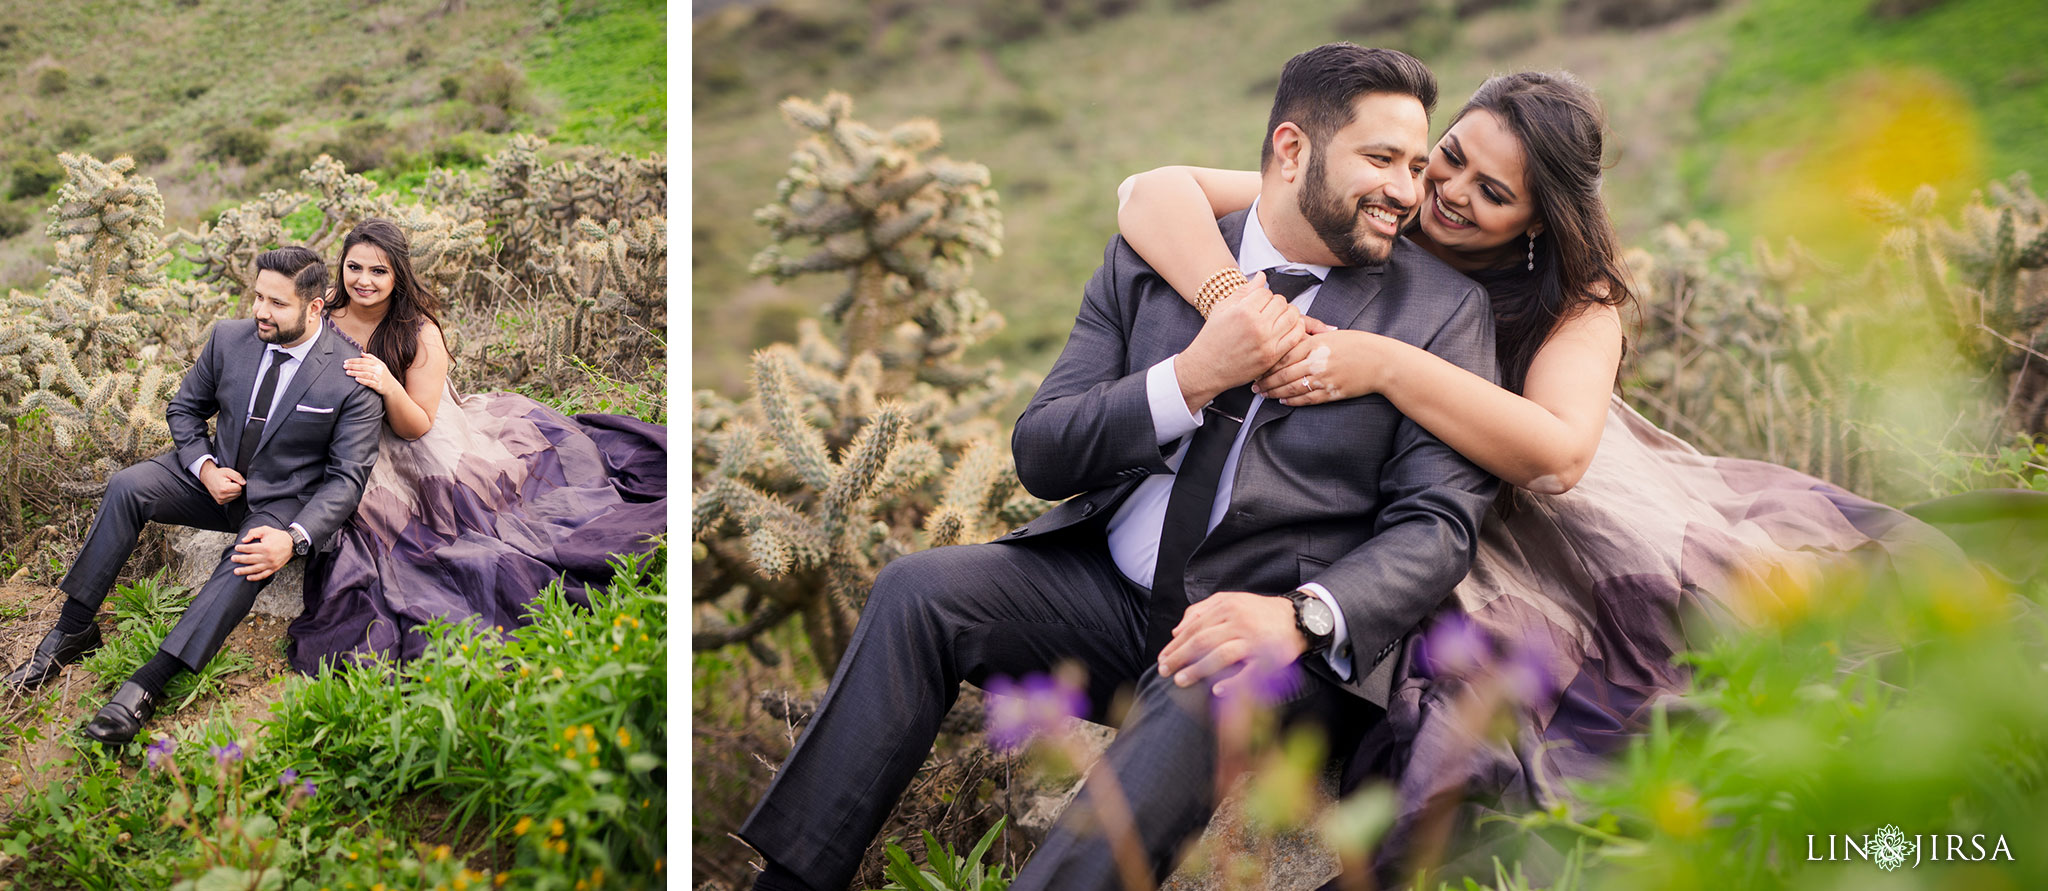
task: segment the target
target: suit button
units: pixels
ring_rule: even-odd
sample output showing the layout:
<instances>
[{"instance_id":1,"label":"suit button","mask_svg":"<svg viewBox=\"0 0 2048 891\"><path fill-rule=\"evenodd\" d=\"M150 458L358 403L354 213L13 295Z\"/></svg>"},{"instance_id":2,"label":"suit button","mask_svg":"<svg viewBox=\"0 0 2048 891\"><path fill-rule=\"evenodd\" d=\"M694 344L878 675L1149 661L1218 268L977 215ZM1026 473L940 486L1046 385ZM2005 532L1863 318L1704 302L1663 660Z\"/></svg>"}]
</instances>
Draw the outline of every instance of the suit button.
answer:
<instances>
[{"instance_id":1,"label":"suit button","mask_svg":"<svg viewBox=\"0 0 2048 891\"><path fill-rule=\"evenodd\" d=\"M1008 533L1012 536L1020 536L1028 533L1029 529L1028 525L1026 526L1019 527Z\"/></svg>"},{"instance_id":2,"label":"suit button","mask_svg":"<svg viewBox=\"0 0 2048 891\"><path fill-rule=\"evenodd\" d=\"M1084 505L1081 511L1081 516L1084 518L1090 517L1097 509L1097 505L1091 502Z\"/></svg>"}]
</instances>

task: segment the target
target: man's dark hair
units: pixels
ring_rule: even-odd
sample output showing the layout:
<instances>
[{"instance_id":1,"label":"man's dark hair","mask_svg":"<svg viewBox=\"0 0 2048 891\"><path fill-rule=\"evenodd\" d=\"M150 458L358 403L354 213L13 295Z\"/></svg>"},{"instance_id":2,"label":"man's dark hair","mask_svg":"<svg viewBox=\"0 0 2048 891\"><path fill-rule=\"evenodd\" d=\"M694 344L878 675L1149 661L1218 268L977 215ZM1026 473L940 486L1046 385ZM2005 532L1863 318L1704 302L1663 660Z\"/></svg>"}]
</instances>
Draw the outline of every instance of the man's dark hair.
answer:
<instances>
[{"instance_id":1,"label":"man's dark hair","mask_svg":"<svg viewBox=\"0 0 2048 891\"><path fill-rule=\"evenodd\" d=\"M267 251L258 255L255 263L257 271L273 271L292 280L295 294L300 300L309 301L323 297L327 291L329 277L327 269L317 253L303 246L294 245Z\"/></svg>"},{"instance_id":2,"label":"man's dark hair","mask_svg":"<svg viewBox=\"0 0 2048 891\"><path fill-rule=\"evenodd\" d=\"M1264 136L1260 166L1263 171L1273 156L1272 133L1283 123L1292 121L1305 132L1314 150L1321 151L1335 133L1351 123L1355 99L1369 93L1389 93L1416 97L1428 112L1433 112L1438 89L1432 73L1416 58L1397 50L1360 47L1347 41L1323 45L1296 55L1283 68Z\"/></svg>"}]
</instances>

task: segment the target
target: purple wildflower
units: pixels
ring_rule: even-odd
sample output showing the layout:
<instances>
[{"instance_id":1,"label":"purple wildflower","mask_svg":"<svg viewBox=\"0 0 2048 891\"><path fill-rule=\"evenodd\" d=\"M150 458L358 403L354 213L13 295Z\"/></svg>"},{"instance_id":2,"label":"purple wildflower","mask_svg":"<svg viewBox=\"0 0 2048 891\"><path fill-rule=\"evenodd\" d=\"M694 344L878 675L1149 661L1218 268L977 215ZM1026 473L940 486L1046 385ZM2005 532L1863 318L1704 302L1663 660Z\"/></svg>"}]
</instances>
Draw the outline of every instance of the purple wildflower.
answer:
<instances>
[{"instance_id":1,"label":"purple wildflower","mask_svg":"<svg viewBox=\"0 0 2048 891\"><path fill-rule=\"evenodd\" d=\"M289 786L298 779L298 772L292 768L287 768L279 777L279 783L280 787L284 787Z\"/></svg>"},{"instance_id":2,"label":"purple wildflower","mask_svg":"<svg viewBox=\"0 0 2048 891\"><path fill-rule=\"evenodd\" d=\"M1088 706L1087 697L1081 685L1048 674L1031 674L1016 683L1005 677L991 678L984 688L993 695L988 704L987 731L990 744L1001 750L1013 751L1019 748L1034 734L1059 729L1072 719L1086 714Z\"/></svg>"},{"instance_id":3,"label":"purple wildflower","mask_svg":"<svg viewBox=\"0 0 2048 891\"><path fill-rule=\"evenodd\" d=\"M1432 676L1471 676L1492 661L1487 640L1481 629L1462 614L1452 614L1435 619L1424 637L1419 658L1424 669Z\"/></svg>"},{"instance_id":4,"label":"purple wildflower","mask_svg":"<svg viewBox=\"0 0 2048 891\"><path fill-rule=\"evenodd\" d=\"M1223 699L1244 699L1252 704L1268 706L1285 702L1299 691L1303 677L1297 661L1281 658L1276 654L1267 654L1247 659L1221 674L1230 681L1227 686L1220 683L1216 687L1224 692Z\"/></svg>"},{"instance_id":5,"label":"purple wildflower","mask_svg":"<svg viewBox=\"0 0 2048 891\"><path fill-rule=\"evenodd\" d=\"M312 797L317 791L317 785L311 779L303 781L298 791L303 797Z\"/></svg>"},{"instance_id":6,"label":"purple wildflower","mask_svg":"<svg viewBox=\"0 0 2048 891\"><path fill-rule=\"evenodd\" d=\"M224 745L210 747L209 752L216 760L217 766L224 767L233 763L239 763L243 757L243 751L237 742L231 742Z\"/></svg>"},{"instance_id":7,"label":"purple wildflower","mask_svg":"<svg viewBox=\"0 0 2048 891\"><path fill-rule=\"evenodd\" d=\"M169 737L162 737L145 748L147 765L151 769L158 770L166 768L170 765L172 753L176 745L175 740Z\"/></svg>"}]
</instances>

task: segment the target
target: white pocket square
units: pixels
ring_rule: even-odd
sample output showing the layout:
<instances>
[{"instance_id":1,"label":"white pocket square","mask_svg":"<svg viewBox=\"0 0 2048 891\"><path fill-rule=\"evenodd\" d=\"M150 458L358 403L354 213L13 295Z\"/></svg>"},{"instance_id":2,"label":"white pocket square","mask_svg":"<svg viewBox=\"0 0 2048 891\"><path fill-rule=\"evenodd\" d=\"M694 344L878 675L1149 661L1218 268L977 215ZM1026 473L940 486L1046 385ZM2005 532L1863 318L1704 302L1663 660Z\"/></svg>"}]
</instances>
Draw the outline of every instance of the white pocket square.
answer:
<instances>
[{"instance_id":1,"label":"white pocket square","mask_svg":"<svg viewBox=\"0 0 2048 891\"><path fill-rule=\"evenodd\" d=\"M337 408L331 407L326 408L310 406L302 404L296 404L293 409L297 411L321 414L327 414L335 412Z\"/></svg>"}]
</instances>

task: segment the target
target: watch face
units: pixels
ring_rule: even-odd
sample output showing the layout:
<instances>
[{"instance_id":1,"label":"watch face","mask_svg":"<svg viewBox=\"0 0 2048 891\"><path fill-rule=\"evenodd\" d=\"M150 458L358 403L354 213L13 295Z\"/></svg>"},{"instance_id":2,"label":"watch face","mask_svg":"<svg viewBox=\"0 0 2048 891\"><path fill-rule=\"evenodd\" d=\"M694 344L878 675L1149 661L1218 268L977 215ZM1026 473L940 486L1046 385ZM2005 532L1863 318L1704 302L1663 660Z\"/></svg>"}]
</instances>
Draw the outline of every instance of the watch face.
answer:
<instances>
[{"instance_id":1,"label":"watch face","mask_svg":"<svg viewBox=\"0 0 2048 891\"><path fill-rule=\"evenodd\" d=\"M1318 636L1330 634L1334 631L1334 618L1327 604L1318 597L1311 596L1301 602L1300 615L1304 625L1310 632Z\"/></svg>"}]
</instances>

